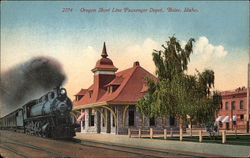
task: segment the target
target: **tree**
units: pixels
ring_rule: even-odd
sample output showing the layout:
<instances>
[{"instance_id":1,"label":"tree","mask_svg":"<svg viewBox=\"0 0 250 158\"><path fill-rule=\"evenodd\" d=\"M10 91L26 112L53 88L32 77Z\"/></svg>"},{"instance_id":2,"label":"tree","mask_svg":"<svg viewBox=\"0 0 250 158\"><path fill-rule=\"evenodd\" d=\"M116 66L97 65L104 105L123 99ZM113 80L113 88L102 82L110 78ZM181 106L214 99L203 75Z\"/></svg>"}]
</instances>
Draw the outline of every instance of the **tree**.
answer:
<instances>
[{"instance_id":1,"label":"tree","mask_svg":"<svg viewBox=\"0 0 250 158\"><path fill-rule=\"evenodd\" d=\"M147 83L149 88L147 93L143 98L138 101L137 106L139 111L141 111L143 115L164 118L169 116L173 116L179 120L180 130L180 140L182 140L182 121L187 120L187 116L190 116L191 120L195 120L201 123L205 122L212 118L206 115L209 115L213 113L212 117L214 117L214 113L217 108L215 108L218 104L210 95L210 90L214 84L214 72L211 70L206 70L201 73L197 71L199 73L195 75L191 75L185 74L190 60L190 56L193 51L193 42L196 41L192 38L188 41L184 48L182 48L178 40L173 36L165 43L168 45L162 45L163 50L154 50L153 54L153 60L155 64L156 68L156 73L158 80L155 84L150 78L147 78Z\"/></svg>"}]
</instances>

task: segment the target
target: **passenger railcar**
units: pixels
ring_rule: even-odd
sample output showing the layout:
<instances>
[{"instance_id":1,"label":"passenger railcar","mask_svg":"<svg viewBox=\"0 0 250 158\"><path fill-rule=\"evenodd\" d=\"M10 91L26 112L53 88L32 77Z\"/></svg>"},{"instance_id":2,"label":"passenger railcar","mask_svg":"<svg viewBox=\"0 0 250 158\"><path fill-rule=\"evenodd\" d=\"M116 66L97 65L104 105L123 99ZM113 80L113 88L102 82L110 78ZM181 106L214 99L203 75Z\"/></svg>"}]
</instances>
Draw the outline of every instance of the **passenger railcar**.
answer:
<instances>
[{"instance_id":1,"label":"passenger railcar","mask_svg":"<svg viewBox=\"0 0 250 158\"><path fill-rule=\"evenodd\" d=\"M23 120L22 109L20 108L12 112L4 117L0 119L0 128L3 129L8 129L16 131L19 130L23 130Z\"/></svg>"}]
</instances>

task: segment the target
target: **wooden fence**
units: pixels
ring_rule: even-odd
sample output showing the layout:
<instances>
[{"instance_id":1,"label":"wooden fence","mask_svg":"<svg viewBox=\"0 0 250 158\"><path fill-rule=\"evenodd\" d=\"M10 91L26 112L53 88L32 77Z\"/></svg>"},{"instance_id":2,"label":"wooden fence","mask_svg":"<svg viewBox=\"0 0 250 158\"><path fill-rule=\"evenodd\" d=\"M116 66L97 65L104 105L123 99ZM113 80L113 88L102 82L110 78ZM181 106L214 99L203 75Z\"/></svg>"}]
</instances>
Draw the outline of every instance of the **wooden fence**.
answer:
<instances>
[{"instance_id":1,"label":"wooden fence","mask_svg":"<svg viewBox=\"0 0 250 158\"><path fill-rule=\"evenodd\" d=\"M181 132L181 138L180 135L179 130L173 130L172 128L167 130L167 129L160 130L156 130L152 128L148 129L149 130L141 129L133 129L129 128L128 131L128 136L129 138L134 137L142 138L143 137L150 137L148 138L153 139L155 137L164 137L162 138L167 139L169 137L173 137L174 135L180 137L180 141L182 141L183 134ZM190 134L186 133L186 136L198 135L199 139L199 142L203 142L203 137L209 135L209 133L204 130L198 130L198 132L193 131L192 134L188 133ZM222 137L222 143L226 143L226 139L227 133L225 130L221 130L216 133L217 136L221 135ZM237 133L234 134L237 135Z\"/></svg>"}]
</instances>

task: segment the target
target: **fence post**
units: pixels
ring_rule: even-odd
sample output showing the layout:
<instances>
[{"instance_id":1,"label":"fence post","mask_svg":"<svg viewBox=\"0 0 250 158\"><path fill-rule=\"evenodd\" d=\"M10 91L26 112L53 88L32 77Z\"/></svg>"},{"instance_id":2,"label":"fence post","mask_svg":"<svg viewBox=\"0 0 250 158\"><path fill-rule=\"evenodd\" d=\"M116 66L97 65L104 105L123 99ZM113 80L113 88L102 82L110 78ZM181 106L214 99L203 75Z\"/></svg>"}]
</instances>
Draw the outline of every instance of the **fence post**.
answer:
<instances>
[{"instance_id":1,"label":"fence post","mask_svg":"<svg viewBox=\"0 0 250 158\"><path fill-rule=\"evenodd\" d=\"M167 129L164 129L164 139L167 139Z\"/></svg>"},{"instance_id":2,"label":"fence post","mask_svg":"<svg viewBox=\"0 0 250 158\"><path fill-rule=\"evenodd\" d=\"M183 139L183 120L181 119L179 119L179 133L180 141L184 140Z\"/></svg>"},{"instance_id":3,"label":"fence post","mask_svg":"<svg viewBox=\"0 0 250 158\"><path fill-rule=\"evenodd\" d=\"M237 140L237 126L235 126L235 137Z\"/></svg>"},{"instance_id":4,"label":"fence post","mask_svg":"<svg viewBox=\"0 0 250 158\"><path fill-rule=\"evenodd\" d=\"M183 131L182 127L178 130L180 131L179 135L180 133L180 141L184 140L183 139Z\"/></svg>"},{"instance_id":5,"label":"fence post","mask_svg":"<svg viewBox=\"0 0 250 158\"><path fill-rule=\"evenodd\" d=\"M139 128L139 132L138 135L139 133L139 138L141 138L141 128Z\"/></svg>"},{"instance_id":6,"label":"fence post","mask_svg":"<svg viewBox=\"0 0 250 158\"><path fill-rule=\"evenodd\" d=\"M132 129L128 128L128 135L130 139L131 137L131 130Z\"/></svg>"},{"instance_id":7,"label":"fence post","mask_svg":"<svg viewBox=\"0 0 250 158\"><path fill-rule=\"evenodd\" d=\"M199 142L202 142L203 138L202 137L202 130L200 130L199 133Z\"/></svg>"},{"instance_id":8,"label":"fence post","mask_svg":"<svg viewBox=\"0 0 250 158\"><path fill-rule=\"evenodd\" d=\"M222 143L226 143L226 131L224 129L222 132Z\"/></svg>"},{"instance_id":9,"label":"fence post","mask_svg":"<svg viewBox=\"0 0 250 158\"><path fill-rule=\"evenodd\" d=\"M190 131L190 135L192 138L192 126L191 124Z\"/></svg>"},{"instance_id":10,"label":"fence post","mask_svg":"<svg viewBox=\"0 0 250 158\"><path fill-rule=\"evenodd\" d=\"M173 131L171 127L170 132L170 136L173 137Z\"/></svg>"},{"instance_id":11,"label":"fence post","mask_svg":"<svg viewBox=\"0 0 250 158\"><path fill-rule=\"evenodd\" d=\"M153 130L154 129L150 128L150 137L152 140L153 136Z\"/></svg>"}]
</instances>

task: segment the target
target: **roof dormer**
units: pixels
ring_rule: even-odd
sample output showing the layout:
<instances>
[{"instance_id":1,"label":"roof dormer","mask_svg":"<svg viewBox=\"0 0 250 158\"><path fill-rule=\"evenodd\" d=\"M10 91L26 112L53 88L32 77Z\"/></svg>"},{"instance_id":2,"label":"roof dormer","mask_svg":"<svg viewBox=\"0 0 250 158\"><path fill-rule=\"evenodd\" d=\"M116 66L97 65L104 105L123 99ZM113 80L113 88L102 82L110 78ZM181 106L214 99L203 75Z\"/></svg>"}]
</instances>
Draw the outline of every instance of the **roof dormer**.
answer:
<instances>
[{"instance_id":1,"label":"roof dormer","mask_svg":"<svg viewBox=\"0 0 250 158\"><path fill-rule=\"evenodd\" d=\"M88 89L81 89L75 96L75 100L78 101L86 94L87 90Z\"/></svg>"}]
</instances>

